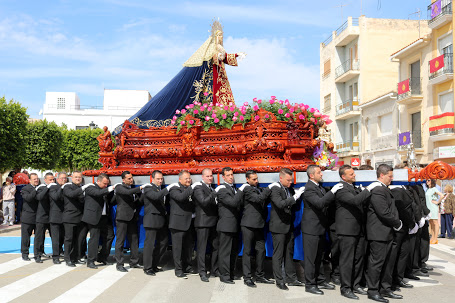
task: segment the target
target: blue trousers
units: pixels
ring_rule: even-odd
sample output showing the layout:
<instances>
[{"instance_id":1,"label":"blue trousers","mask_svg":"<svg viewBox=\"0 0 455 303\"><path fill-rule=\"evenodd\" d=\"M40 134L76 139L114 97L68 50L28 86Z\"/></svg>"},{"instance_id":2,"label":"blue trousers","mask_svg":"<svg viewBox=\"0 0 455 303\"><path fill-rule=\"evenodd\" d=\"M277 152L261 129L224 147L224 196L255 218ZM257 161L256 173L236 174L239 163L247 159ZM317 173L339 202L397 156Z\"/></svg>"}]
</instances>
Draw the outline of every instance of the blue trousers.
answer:
<instances>
[{"instance_id":1,"label":"blue trousers","mask_svg":"<svg viewBox=\"0 0 455 303\"><path fill-rule=\"evenodd\" d=\"M453 223L453 219L454 219L452 214L441 214L441 235L444 237L447 231L447 237L451 238L452 236Z\"/></svg>"}]
</instances>

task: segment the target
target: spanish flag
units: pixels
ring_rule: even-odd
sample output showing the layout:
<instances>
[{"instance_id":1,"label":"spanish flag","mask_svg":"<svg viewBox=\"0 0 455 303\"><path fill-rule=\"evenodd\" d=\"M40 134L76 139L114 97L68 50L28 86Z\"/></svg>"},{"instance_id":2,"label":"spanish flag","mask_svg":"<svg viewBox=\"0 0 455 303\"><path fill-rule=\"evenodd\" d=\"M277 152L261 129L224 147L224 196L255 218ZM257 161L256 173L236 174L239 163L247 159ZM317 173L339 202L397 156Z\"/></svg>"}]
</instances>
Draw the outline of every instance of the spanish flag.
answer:
<instances>
[{"instance_id":1,"label":"spanish flag","mask_svg":"<svg viewBox=\"0 0 455 303\"><path fill-rule=\"evenodd\" d=\"M443 67L444 67L444 55L441 55L435 58L430 61L429 60L430 68L430 73L433 73L437 71Z\"/></svg>"},{"instance_id":2,"label":"spanish flag","mask_svg":"<svg viewBox=\"0 0 455 303\"><path fill-rule=\"evenodd\" d=\"M399 83L398 84L398 95L404 94L405 93L409 91L410 90L409 85L410 82L408 81L411 79L408 79L403 81Z\"/></svg>"}]
</instances>

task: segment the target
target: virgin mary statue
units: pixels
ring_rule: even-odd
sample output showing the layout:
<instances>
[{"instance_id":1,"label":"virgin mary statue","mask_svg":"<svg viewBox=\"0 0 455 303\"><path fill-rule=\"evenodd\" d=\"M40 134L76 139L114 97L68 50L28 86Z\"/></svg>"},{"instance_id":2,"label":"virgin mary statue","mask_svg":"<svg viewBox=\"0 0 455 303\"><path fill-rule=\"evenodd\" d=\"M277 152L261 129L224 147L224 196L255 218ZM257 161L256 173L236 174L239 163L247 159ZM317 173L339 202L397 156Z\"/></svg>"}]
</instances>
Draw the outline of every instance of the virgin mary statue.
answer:
<instances>
[{"instance_id":1,"label":"virgin mary statue","mask_svg":"<svg viewBox=\"0 0 455 303\"><path fill-rule=\"evenodd\" d=\"M145 128L167 126L171 124L171 119L175 112L196 101L208 100L214 104L218 103L224 105L234 104L234 99L230 85L226 74L225 65L238 66L238 59L242 59L247 55L243 53L227 54L223 46L223 29L220 21L213 21L211 28L211 35L187 61L183 65L183 69L160 91L145 105L134 115L128 120L141 128ZM118 134L121 130L121 125L114 130L114 135Z\"/></svg>"}]
</instances>

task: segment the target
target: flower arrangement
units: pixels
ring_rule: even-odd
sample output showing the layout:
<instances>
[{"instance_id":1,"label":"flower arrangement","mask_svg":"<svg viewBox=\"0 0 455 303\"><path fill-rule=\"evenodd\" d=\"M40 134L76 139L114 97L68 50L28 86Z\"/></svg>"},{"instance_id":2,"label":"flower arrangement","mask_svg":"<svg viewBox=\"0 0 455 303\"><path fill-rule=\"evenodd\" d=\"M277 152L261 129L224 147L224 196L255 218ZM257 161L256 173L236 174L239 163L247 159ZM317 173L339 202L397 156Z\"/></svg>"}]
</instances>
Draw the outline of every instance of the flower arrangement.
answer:
<instances>
[{"instance_id":1,"label":"flower arrangement","mask_svg":"<svg viewBox=\"0 0 455 303\"><path fill-rule=\"evenodd\" d=\"M328 168L326 169L331 169L335 167L336 166L339 159L337 155L333 153L328 150L327 143L323 141L321 141L315 148L313 154L313 160L318 166Z\"/></svg>"},{"instance_id":2,"label":"flower arrangement","mask_svg":"<svg viewBox=\"0 0 455 303\"><path fill-rule=\"evenodd\" d=\"M280 121L306 121L318 125L319 120L324 120L328 125L332 122L327 115L323 115L316 109L302 103L291 104L288 100L279 100L273 95L269 100L253 99L253 107L246 101L242 106L238 107L234 104L227 105L217 104L213 105L209 93L205 92L200 101L196 101L188 105L183 109L177 111L172 120L172 124L177 126L177 133L183 127L191 128L196 123L195 119L199 119L202 123L203 129L207 132L213 125L216 129L223 128L231 129L235 123L244 125L251 121L257 121L261 118L257 113L261 108L271 113ZM265 120L271 120L271 115L265 114Z\"/></svg>"}]
</instances>

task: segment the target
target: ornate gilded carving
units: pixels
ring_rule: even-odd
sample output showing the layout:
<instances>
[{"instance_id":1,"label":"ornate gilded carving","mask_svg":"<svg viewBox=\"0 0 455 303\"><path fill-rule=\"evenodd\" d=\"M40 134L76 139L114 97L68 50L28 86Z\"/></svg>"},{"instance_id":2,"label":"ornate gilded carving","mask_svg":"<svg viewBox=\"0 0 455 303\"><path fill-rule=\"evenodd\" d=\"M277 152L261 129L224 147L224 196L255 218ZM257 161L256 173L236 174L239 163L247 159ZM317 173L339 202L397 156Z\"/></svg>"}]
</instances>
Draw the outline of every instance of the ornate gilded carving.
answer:
<instances>
[{"instance_id":1,"label":"ornate gilded carving","mask_svg":"<svg viewBox=\"0 0 455 303\"><path fill-rule=\"evenodd\" d=\"M415 181L430 179L449 180L455 179L455 167L445 162L441 161L434 161L424 168L419 171L415 170L415 172L408 168L408 182L415 178Z\"/></svg>"}]
</instances>

